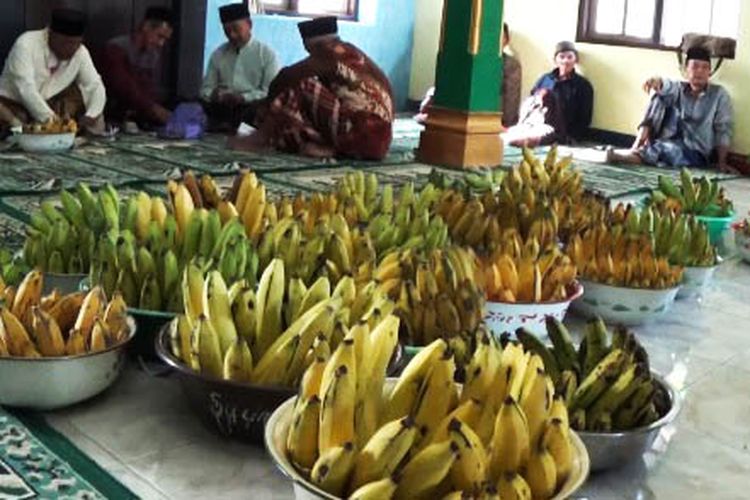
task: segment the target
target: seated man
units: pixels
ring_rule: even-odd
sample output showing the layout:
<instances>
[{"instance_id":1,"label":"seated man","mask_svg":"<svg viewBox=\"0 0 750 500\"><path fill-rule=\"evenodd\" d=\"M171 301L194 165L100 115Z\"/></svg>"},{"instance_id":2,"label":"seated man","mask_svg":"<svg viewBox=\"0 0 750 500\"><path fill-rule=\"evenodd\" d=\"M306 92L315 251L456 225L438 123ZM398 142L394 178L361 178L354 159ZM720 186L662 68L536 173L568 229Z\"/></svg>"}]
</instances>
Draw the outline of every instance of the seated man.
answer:
<instances>
[{"instance_id":1,"label":"seated man","mask_svg":"<svg viewBox=\"0 0 750 500\"><path fill-rule=\"evenodd\" d=\"M584 139L590 127L593 109L594 91L590 82L576 72L576 66L579 61L578 51L572 42L562 41L557 44L554 57L555 69L541 76L532 89L531 94L522 104L518 125L510 128L504 136L505 142L515 145L526 145L549 144L555 142L569 144Z\"/></svg>"},{"instance_id":2,"label":"seated man","mask_svg":"<svg viewBox=\"0 0 750 500\"><path fill-rule=\"evenodd\" d=\"M654 77L645 82L644 90L653 93L645 118L639 126L637 138L630 150L609 151L608 161L631 163L642 163L661 166L688 166L707 167L712 154L716 149L718 168L722 171L736 173L726 162L732 134L732 107L728 92L721 86L709 83L711 72L710 54L705 48L695 47L688 50L686 60L687 81L682 82Z\"/></svg>"},{"instance_id":3,"label":"seated man","mask_svg":"<svg viewBox=\"0 0 750 500\"><path fill-rule=\"evenodd\" d=\"M90 131L102 132L104 124L102 113L106 103L106 93L101 78L95 68L88 51L82 44L86 21L84 14L75 10L57 9L52 12L49 28L24 33L16 40L9 54L0 78L0 102L6 110L0 114L0 132L11 126L32 121L42 123L56 119L71 118L76 119L81 127ZM14 116L16 120L7 120L8 112Z\"/></svg>"},{"instance_id":4,"label":"seated man","mask_svg":"<svg viewBox=\"0 0 750 500\"><path fill-rule=\"evenodd\" d=\"M507 51L510 41L510 35L509 28L507 23L503 23L503 35L502 39L503 59L502 103L501 107L502 115L502 126L509 127L518 123L519 116L522 76L522 68L518 59ZM422 124L426 121L430 106L434 98L434 86L428 90L428 91L420 105L419 113L413 118Z\"/></svg>"},{"instance_id":5,"label":"seated man","mask_svg":"<svg viewBox=\"0 0 750 500\"><path fill-rule=\"evenodd\" d=\"M201 97L206 104L206 112L213 127L236 129L240 122L253 123L256 110L266 96L271 82L277 74L279 67L276 55L271 48L252 37L252 22L247 6L243 3L223 6L219 10L221 21L228 41L213 52L201 90Z\"/></svg>"},{"instance_id":6,"label":"seated man","mask_svg":"<svg viewBox=\"0 0 750 500\"><path fill-rule=\"evenodd\" d=\"M371 160L380 160L387 154L392 138L392 124L394 117L392 90L387 77L370 58L354 45L341 41L337 34L337 21L335 17L325 17L299 23L299 29L309 57L281 71L270 87L267 107L263 113L258 131L249 137L235 141L236 147L254 149L270 146L282 151L317 157L340 157Z\"/></svg>"},{"instance_id":7,"label":"seated man","mask_svg":"<svg viewBox=\"0 0 750 500\"><path fill-rule=\"evenodd\" d=\"M136 32L111 39L104 48L98 59L98 65L108 92L108 100L106 112L107 119L116 122L133 121L142 126L163 125L169 120L170 112L160 101L160 82L162 65L161 52L166 42L171 38L173 31L173 18L170 10L158 7L148 8Z\"/></svg>"}]
</instances>

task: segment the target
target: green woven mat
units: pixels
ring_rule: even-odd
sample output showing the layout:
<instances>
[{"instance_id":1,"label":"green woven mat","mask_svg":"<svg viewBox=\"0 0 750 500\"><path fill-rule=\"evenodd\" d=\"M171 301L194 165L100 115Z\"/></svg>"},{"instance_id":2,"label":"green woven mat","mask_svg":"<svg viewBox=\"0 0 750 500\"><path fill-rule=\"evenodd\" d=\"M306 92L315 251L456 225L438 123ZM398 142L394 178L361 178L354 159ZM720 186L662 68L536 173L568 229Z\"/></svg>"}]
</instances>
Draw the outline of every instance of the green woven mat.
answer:
<instances>
[{"instance_id":1,"label":"green woven mat","mask_svg":"<svg viewBox=\"0 0 750 500\"><path fill-rule=\"evenodd\" d=\"M77 448L65 437L47 424L41 416L35 414L18 412L11 413L0 407L0 499L25 499L29 498L50 499L137 499L135 495Z\"/></svg>"}]
</instances>

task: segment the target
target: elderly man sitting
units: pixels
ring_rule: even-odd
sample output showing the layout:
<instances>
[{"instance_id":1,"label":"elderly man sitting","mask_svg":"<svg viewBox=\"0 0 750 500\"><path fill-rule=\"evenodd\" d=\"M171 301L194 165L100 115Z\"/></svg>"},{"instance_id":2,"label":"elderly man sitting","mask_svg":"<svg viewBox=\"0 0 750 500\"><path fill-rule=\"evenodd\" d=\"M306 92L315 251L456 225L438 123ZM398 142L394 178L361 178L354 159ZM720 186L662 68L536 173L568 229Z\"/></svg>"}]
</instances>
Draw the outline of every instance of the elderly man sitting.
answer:
<instances>
[{"instance_id":1,"label":"elderly man sitting","mask_svg":"<svg viewBox=\"0 0 750 500\"><path fill-rule=\"evenodd\" d=\"M86 20L83 12L67 9L57 9L52 12L51 22L48 28L24 33L17 39L8 56L0 80L0 105L4 108L0 116L0 132L25 122L34 121L41 123L60 118L75 118L83 128L102 132L104 127L103 112L106 102L106 92L100 76L97 72L87 49L82 44Z\"/></svg>"},{"instance_id":2,"label":"elderly man sitting","mask_svg":"<svg viewBox=\"0 0 750 500\"><path fill-rule=\"evenodd\" d=\"M710 83L711 71L710 53L702 47L695 47L688 50L686 60L687 81L677 81L653 77L644 82L644 90L653 93L646 115L639 127L637 138L630 150L610 150L609 161L637 164L641 163L662 166L684 166L707 167L715 150L717 168L725 172L738 173L726 163L732 136L732 108L729 94L723 87Z\"/></svg>"}]
</instances>

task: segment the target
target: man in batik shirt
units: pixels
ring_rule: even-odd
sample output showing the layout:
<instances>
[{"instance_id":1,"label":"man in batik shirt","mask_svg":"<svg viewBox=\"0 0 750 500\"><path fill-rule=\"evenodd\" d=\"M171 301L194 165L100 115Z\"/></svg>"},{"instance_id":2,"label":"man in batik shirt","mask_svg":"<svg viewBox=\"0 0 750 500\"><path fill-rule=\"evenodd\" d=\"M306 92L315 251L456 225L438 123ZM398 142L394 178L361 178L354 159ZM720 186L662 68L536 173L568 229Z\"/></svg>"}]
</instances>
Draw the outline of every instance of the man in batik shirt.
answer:
<instances>
[{"instance_id":1,"label":"man in batik shirt","mask_svg":"<svg viewBox=\"0 0 750 500\"><path fill-rule=\"evenodd\" d=\"M325 17L299 23L299 29L309 57L282 70L270 85L268 99L258 121L260 130L248 138L234 141L237 148L252 149L270 146L278 150L316 157L339 157L370 160L381 160L387 153L392 139L393 105L392 89L386 76L368 56L352 44L341 41L337 34L337 22L335 17Z\"/></svg>"}]
</instances>

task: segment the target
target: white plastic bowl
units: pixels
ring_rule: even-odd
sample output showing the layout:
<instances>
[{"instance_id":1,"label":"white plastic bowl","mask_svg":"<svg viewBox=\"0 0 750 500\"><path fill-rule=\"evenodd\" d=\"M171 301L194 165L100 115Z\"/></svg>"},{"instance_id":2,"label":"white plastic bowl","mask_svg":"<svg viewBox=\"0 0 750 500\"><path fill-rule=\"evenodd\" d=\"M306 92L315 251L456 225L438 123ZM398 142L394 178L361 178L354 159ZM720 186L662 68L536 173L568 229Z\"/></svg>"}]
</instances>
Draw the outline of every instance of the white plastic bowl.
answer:
<instances>
[{"instance_id":1,"label":"white plastic bowl","mask_svg":"<svg viewBox=\"0 0 750 500\"><path fill-rule=\"evenodd\" d=\"M703 292L707 289L710 284L718 265L707 267L685 267L684 269L682 282L676 298L679 299L702 296Z\"/></svg>"},{"instance_id":2,"label":"white plastic bowl","mask_svg":"<svg viewBox=\"0 0 750 500\"><path fill-rule=\"evenodd\" d=\"M265 442L266 448L275 464L285 476L292 481L296 500L334 500L338 498L318 488L310 482L293 466L286 453L286 439L292 420L296 395L277 408L268 420L265 429ZM572 469L567 479L556 494L551 500L559 500L570 498L586 481L590 467L589 455L583 442L576 432L570 431L574 457ZM387 379L386 384L386 390L390 389L397 379Z\"/></svg>"},{"instance_id":3,"label":"white plastic bowl","mask_svg":"<svg viewBox=\"0 0 750 500\"><path fill-rule=\"evenodd\" d=\"M493 334L498 338L505 332L514 333L519 327L524 327L540 338L547 338L547 333L545 323L545 316L550 315L561 321L563 320L572 301L584 295L584 287L576 280L569 287L568 296L564 301L541 303L516 303L487 301L484 318L485 323Z\"/></svg>"},{"instance_id":4,"label":"white plastic bowl","mask_svg":"<svg viewBox=\"0 0 750 500\"><path fill-rule=\"evenodd\" d=\"M123 342L103 351L73 356L33 358L9 357L0 357L0 405L28 408L39 410L51 410L66 407L93 397L106 389L117 379L125 363L126 348L135 336L135 322L129 317L130 336Z\"/></svg>"},{"instance_id":5,"label":"white plastic bowl","mask_svg":"<svg viewBox=\"0 0 750 500\"><path fill-rule=\"evenodd\" d=\"M581 280L586 291L584 296L577 299L572 303L572 309L587 318L599 316L607 322L629 326L642 324L656 319L665 314L674 303L679 287L657 290L622 287L608 285L585 280Z\"/></svg>"},{"instance_id":6,"label":"white plastic bowl","mask_svg":"<svg viewBox=\"0 0 750 500\"><path fill-rule=\"evenodd\" d=\"M49 134L20 134L18 137L18 144L24 151L32 153L53 153L66 151L72 148L74 144L76 133L72 133Z\"/></svg>"}]
</instances>

